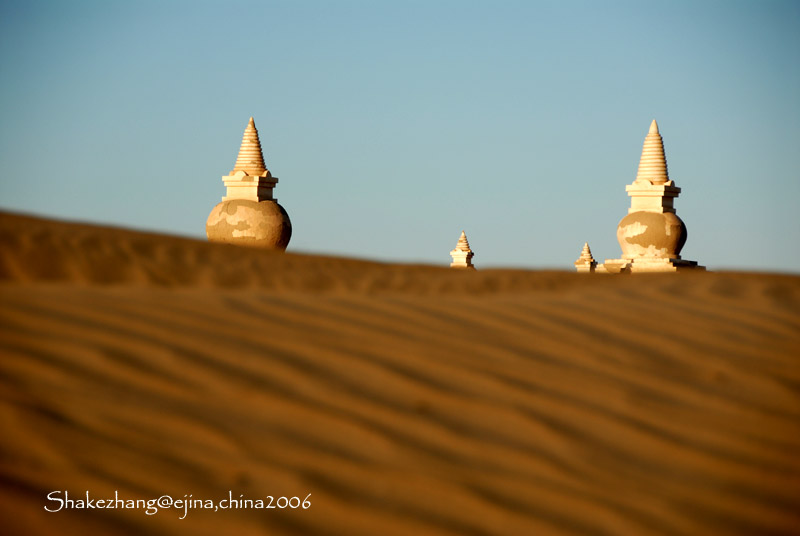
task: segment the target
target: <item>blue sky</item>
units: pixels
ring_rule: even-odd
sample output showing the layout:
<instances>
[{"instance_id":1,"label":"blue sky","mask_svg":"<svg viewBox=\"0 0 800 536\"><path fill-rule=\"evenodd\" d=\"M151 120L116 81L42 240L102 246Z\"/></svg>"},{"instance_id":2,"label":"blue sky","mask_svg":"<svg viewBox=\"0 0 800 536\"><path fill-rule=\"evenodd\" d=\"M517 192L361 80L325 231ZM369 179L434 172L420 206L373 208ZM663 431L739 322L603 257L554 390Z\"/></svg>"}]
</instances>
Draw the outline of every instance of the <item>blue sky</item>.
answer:
<instances>
[{"instance_id":1,"label":"blue sky","mask_svg":"<svg viewBox=\"0 0 800 536\"><path fill-rule=\"evenodd\" d=\"M275 193L292 218L294 233L288 250L445 265L462 229L466 230L479 267L571 268L586 240L599 260L620 256L615 227L630 205L624 187L635 179L642 144L652 118L659 120L671 177L683 191L675 205L690 234L682 255L716 269L800 270L800 170L800 2L754 1L627 2L263 1L5 1L0 4L0 208L204 238L205 218L224 193L221 177L232 168L248 117L255 116L268 166L280 180Z\"/></svg>"}]
</instances>

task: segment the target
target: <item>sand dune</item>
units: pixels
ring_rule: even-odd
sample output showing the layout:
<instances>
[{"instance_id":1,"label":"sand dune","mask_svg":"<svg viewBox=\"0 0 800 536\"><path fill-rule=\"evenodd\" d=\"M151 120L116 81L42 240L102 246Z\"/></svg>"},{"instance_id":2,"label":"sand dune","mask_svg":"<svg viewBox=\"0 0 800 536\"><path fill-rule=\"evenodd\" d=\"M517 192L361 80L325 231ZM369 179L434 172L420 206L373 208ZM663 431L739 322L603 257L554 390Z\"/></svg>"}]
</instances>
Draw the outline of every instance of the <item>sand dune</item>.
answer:
<instances>
[{"instance_id":1,"label":"sand dune","mask_svg":"<svg viewBox=\"0 0 800 536\"><path fill-rule=\"evenodd\" d=\"M260 251L170 237L0 214L0 513L11 534L570 534L793 534L800 523L800 277L763 274L719 273L640 276L599 276L514 270L462 271ZM43 511L52 490L96 496L201 498L310 496L310 509L226 510L161 511L151 516L138 509Z\"/></svg>"}]
</instances>

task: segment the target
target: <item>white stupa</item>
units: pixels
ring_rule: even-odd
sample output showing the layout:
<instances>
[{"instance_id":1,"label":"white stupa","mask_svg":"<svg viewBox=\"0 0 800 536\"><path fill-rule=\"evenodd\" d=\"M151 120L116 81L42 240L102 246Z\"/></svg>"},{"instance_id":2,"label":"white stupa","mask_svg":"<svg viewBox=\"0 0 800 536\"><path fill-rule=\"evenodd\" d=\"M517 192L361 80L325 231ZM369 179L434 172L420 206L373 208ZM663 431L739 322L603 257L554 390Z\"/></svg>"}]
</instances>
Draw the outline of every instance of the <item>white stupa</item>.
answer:
<instances>
[{"instance_id":1,"label":"white stupa","mask_svg":"<svg viewBox=\"0 0 800 536\"><path fill-rule=\"evenodd\" d=\"M592 273L595 271L597 264L592 255L588 242L586 242L583 247L579 258L574 263L577 271L583 273Z\"/></svg>"},{"instance_id":2,"label":"white stupa","mask_svg":"<svg viewBox=\"0 0 800 536\"><path fill-rule=\"evenodd\" d=\"M227 191L221 202L213 208L207 220L206 230L209 241L223 242L281 250L285 250L290 240L292 232L291 220L285 210L273 196L273 191L278 181L265 166L259 136L252 116L245 130L236 162L232 171L222 179Z\"/></svg>"},{"instance_id":3,"label":"white stupa","mask_svg":"<svg viewBox=\"0 0 800 536\"><path fill-rule=\"evenodd\" d=\"M465 232L463 230L459 238L456 246L450 253L452 260L450 267L457 268L476 269L472 264L472 257L474 256L474 252L470 248Z\"/></svg>"},{"instance_id":4,"label":"white stupa","mask_svg":"<svg viewBox=\"0 0 800 536\"><path fill-rule=\"evenodd\" d=\"M617 238L622 250L622 257L618 259L607 259L604 264L597 265L595 271L601 273L672 272L685 269L703 269L697 262L681 259L680 252L688 238L685 223L675 213L674 200L682 192L669 177L662 139L657 123L654 119L644 142L636 180L625 188L631 198L631 205L626 216L618 223ZM578 271L591 271L583 269L587 264L575 264Z\"/></svg>"}]
</instances>

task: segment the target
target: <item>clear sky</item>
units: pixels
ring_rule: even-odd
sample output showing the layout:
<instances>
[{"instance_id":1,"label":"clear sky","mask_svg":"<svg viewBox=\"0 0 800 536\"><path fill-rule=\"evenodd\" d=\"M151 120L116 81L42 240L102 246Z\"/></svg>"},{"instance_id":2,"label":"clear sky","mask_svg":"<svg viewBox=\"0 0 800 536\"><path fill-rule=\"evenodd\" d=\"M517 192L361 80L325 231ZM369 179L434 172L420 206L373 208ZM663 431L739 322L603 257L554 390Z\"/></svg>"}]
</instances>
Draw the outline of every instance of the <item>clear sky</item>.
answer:
<instances>
[{"instance_id":1,"label":"clear sky","mask_svg":"<svg viewBox=\"0 0 800 536\"><path fill-rule=\"evenodd\" d=\"M690 234L682 255L713 268L800 271L800 1L747 1L411 1L66 1L4 0L0 5L0 208L204 238L205 218L224 193L221 177L232 169L248 118L254 115L269 169L281 179L274 193L291 216L294 234L288 250L445 265L462 229L466 229L478 267L571 268L586 240L599 261L620 256L615 227L630 205L624 187L635 179L642 144L652 118L659 120L671 177L683 191L675 205Z\"/></svg>"}]
</instances>

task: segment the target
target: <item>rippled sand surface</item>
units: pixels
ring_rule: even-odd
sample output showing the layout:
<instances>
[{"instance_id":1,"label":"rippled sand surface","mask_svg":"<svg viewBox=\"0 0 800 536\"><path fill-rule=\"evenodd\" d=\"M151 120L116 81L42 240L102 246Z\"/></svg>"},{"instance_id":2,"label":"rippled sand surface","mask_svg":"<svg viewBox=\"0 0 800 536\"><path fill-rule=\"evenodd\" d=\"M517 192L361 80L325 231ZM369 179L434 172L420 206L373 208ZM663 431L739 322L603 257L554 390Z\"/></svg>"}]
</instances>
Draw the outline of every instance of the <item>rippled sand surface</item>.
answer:
<instances>
[{"instance_id":1,"label":"rippled sand surface","mask_svg":"<svg viewBox=\"0 0 800 536\"><path fill-rule=\"evenodd\" d=\"M792 534L800 525L800 277L763 274L720 273L643 276L600 276L513 270L461 271L259 251L157 235L0 214L0 515L10 534L558 534ZM188 511L163 510L151 516L140 510L74 510L46 513L47 492L68 489L71 496L156 498L166 494L216 500L239 495L249 498L310 495L310 509Z\"/></svg>"}]
</instances>

